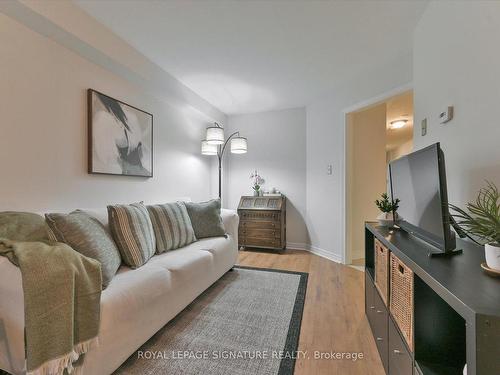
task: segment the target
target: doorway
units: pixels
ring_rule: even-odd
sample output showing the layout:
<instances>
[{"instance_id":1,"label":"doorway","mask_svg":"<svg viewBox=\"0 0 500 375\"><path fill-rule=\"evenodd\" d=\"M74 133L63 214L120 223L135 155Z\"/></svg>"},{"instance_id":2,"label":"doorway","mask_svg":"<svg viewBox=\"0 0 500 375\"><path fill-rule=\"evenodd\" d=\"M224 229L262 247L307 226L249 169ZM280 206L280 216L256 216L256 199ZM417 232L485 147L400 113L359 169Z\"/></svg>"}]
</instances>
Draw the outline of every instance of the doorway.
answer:
<instances>
[{"instance_id":1,"label":"doorway","mask_svg":"<svg viewBox=\"0 0 500 375\"><path fill-rule=\"evenodd\" d=\"M382 193L387 192L388 180L388 163L413 151L413 91L407 91L371 105L346 114L346 250L345 263L364 271L364 221L375 221L380 212L375 204L375 200L380 198Z\"/></svg>"}]
</instances>

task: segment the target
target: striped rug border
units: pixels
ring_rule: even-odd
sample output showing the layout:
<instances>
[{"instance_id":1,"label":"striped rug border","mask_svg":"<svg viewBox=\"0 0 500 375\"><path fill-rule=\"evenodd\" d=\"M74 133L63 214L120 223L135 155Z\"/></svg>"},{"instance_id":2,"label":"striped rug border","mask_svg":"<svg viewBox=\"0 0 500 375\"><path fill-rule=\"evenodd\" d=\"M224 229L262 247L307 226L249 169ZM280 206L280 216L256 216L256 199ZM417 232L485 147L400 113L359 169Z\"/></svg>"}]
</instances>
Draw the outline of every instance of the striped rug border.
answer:
<instances>
[{"instance_id":1,"label":"striped rug border","mask_svg":"<svg viewBox=\"0 0 500 375\"><path fill-rule=\"evenodd\" d=\"M284 349L284 357L281 361L278 373L278 375L293 375L295 367L295 358L297 353L301 326L305 301L308 279L308 273L295 271L267 268L262 268L236 265L233 268L245 269L268 272L272 272L290 274L299 275L300 277L297 293L286 339Z\"/></svg>"}]
</instances>

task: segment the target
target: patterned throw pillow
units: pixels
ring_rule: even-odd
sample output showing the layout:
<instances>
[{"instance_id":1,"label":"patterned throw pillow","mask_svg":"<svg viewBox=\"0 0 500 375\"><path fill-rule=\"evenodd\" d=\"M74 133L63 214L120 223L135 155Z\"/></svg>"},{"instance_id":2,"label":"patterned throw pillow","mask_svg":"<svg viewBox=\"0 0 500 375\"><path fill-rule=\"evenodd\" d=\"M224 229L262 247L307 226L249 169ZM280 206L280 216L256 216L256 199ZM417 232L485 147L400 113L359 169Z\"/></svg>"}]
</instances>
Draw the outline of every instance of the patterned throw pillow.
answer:
<instances>
[{"instance_id":1,"label":"patterned throw pillow","mask_svg":"<svg viewBox=\"0 0 500 375\"><path fill-rule=\"evenodd\" d=\"M183 202L177 202L158 205L147 206L152 223L156 239L156 252L160 253L186 246L195 241L196 239L189 215Z\"/></svg>"},{"instance_id":2,"label":"patterned throw pillow","mask_svg":"<svg viewBox=\"0 0 500 375\"><path fill-rule=\"evenodd\" d=\"M68 245L76 251L83 255L101 262L102 281L104 288L108 285L120 266L121 260L119 250L111 237L100 222L83 211L77 210L67 214L61 214L53 213L45 215L46 222L56 241L64 243Z\"/></svg>"},{"instance_id":3,"label":"patterned throw pillow","mask_svg":"<svg viewBox=\"0 0 500 375\"><path fill-rule=\"evenodd\" d=\"M186 207L197 239L209 237L224 236L225 234L225 230L221 216L221 203L220 199L214 199L209 201L197 203L189 202L185 202Z\"/></svg>"},{"instance_id":4,"label":"patterned throw pillow","mask_svg":"<svg viewBox=\"0 0 500 375\"><path fill-rule=\"evenodd\" d=\"M109 227L125 264L132 268L137 268L145 264L155 253L155 237L151 221L146 207L141 203L135 203L130 205L118 205L108 206Z\"/></svg>"}]
</instances>

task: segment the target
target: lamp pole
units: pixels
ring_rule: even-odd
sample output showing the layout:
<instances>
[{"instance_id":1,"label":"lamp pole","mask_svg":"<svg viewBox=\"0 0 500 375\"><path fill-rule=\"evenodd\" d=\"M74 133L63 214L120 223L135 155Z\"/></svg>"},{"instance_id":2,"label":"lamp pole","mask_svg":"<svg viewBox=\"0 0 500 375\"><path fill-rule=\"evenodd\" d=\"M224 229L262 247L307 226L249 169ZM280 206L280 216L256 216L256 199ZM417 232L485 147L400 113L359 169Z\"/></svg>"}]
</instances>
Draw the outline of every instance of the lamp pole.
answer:
<instances>
[{"instance_id":1,"label":"lamp pole","mask_svg":"<svg viewBox=\"0 0 500 375\"><path fill-rule=\"evenodd\" d=\"M218 149L217 153L218 159L218 174L219 172L218 179L218 183L219 199L221 199L221 184L222 164L222 159L227 145L230 140L235 136L239 135L239 131L232 133L222 145L218 145Z\"/></svg>"}]
</instances>

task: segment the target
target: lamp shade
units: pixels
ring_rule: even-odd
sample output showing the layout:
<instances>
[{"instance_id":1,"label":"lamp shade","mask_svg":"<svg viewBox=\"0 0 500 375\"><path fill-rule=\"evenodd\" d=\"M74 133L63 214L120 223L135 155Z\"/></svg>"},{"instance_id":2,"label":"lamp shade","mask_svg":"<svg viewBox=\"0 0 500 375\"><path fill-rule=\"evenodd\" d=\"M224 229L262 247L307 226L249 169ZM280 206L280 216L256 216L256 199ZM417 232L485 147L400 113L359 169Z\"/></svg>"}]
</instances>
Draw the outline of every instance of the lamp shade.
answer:
<instances>
[{"instance_id":1,"label":"lamp shade","mask_svg":"<svg viewBox=\"0 0 500 375\"><path fill-rule=\"evenodd\" d=\"M211 144L207 142L209 141L204 140L201 144L201 153L204 155L217 155L217 153L218 149L216 144Z\"/></svg>"},{"instance_id":2,"label":"lamp shade","mask_svg":"<svg viewBox=\"0 0 500 375\"><path fill-rule=\"evenodd\" d=\"M231 153L240 154L246 153L247 151L247 139L243 137L234 137L231 141Z\"/></svg>"},{"instance_id":3,"label":"lamp shade","mask_svg":"<svg viewBox=\"0 0 500 375\"><path fill-rule=\"evenodd\" d=\"M206 140L209 144L216 145L223 144L224 142L224 132L223 128L215 126L211 127L206 128Z\"/></svg>"}]
</instances>

